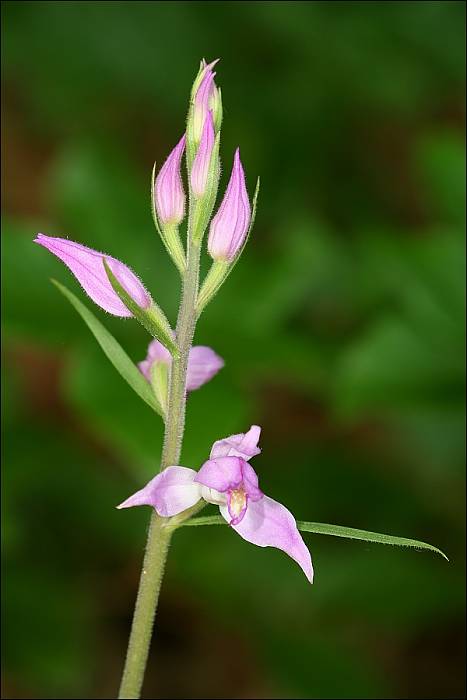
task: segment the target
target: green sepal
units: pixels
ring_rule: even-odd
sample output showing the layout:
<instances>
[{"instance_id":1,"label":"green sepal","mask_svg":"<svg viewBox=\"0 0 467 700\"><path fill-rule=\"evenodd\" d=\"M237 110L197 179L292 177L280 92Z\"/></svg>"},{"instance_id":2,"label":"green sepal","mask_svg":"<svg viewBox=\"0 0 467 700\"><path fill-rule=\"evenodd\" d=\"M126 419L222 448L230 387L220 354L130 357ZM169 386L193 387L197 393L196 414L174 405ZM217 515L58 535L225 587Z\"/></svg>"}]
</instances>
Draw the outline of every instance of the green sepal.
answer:
<instances>
[{"instance_id":1,"label":"green sepal","mask_svg":"<svg viewBox=\"0 0 467 700\"><path fill-rule=\"evenodd\" d=\"M186 155L188 170L190 170L195 156L197 147L200 139L196 139L195 137L193 121L194 117L194 106L196 94L199 87L205 74L206 69L201 61L200 68L191 89L188 113L187 116L186 141Z\"/></svg>"},{"instance_id":2,"label":"green sepal","mask_svg":"<svg viewBox=\"0 0 467 700\"><path fill-rule=\"evenodd\" d=\"M72 305L89 328L105 354L122 377L137 394L156 412L162 416L163 412L161 407L149 384L118 342L86 306L70 291L56 280L50 280Z\"/></svg>"},{"instance_id":3,"label":"green sepal","mask_svg":"<svg viewBox=\"0 0 467 700\"><path fill-rule=\"evenodd\" d=\"M257 205L257 201L260 185L260 178L258 177L256 186L252 202L252 213L249 227L242 246L232 262L219 260L214 260L202 284L198 297L196 307L198 318L206 306L212 299L218 291L240 258L244 250L249 238L255 221Z\"/></svg>"},{"instance_id":4,"label":"green sepal","mask_svg":"<svg viewBox=\"0 0 467 700\"><path fill-rule=\"evenodd\" d=\"M154 163L151 180L151 207L152 217L157 231L169 255L182 276L186 269L186 256L178 231L178 226L159 222L155 205L155 198L154 193L156 174L156 163Z\"/></svg>"},{"instance_id":5,"label":"green sepal","mask_svg":"<svg viewBox=\"0 0 467 700\"><path fill-rule=\"evenodd\" d=\"M204 280L198 296L196 307L197 315L199 316L205 307L218 291L228 275L231 265L228 261L220 260L214 260Z\"/></svg>"},{"instance_id":6,"label":"green sepal","mask_svg":"<svg viewBox=\"0 0 467 700\"><path fill-rule=\"evenodd\" d=\"M151 385L157 400L162 409L162 413L165 415L167 411L168 392L169 380L169 374L170 370L169 365L165 362L157 361L153 363L150 371L151 377Z\"/></svg>"},{"instance_id":7,"label":"green sepal","mask_svg":"<svg viewBox=\"0 0 467 700\"><path fill-rule=\"evenodd\" d=\"M220 87L216 87L215 90L216 90L215 94L213 108L212 108L215 133L219 132L222 124L223 116L222 96Z\"/></svg>"},{"instance_id":8,"label":"green sepal","mask_svg":"<svg viewBox=\"0 0 467 700\"><path fill-rule=\"evenodd\" d=\"M368 542L415 548L429 550L440 555L449 562L448 558L441 550L434 546L417 540L398 537L390 535L323 523L319 523L303 521L297 521L297 527L301 531L324 535L329 535L352 539L363 540ZM226 520L220 516L203 516L182 522L180 526L222 525L227 525Z\"/></svg>"},{"instance_id":9,"label":"green sepal","mask_svg":"<svg viewBox=\"0 0 467 700\"><path fill-rule=\"evenodd\" d=\"M148 309L144 309L137 304L120 283L111 270L105 258L104 257L103 263L110 283L115 292L124 304L133 315L149 333L153 337L160 341L169 351L174 356L178 356L179 352L178 348L174 341L172 331L167 319L161 310L154 301Z\"/></svg>"}]
</instances>

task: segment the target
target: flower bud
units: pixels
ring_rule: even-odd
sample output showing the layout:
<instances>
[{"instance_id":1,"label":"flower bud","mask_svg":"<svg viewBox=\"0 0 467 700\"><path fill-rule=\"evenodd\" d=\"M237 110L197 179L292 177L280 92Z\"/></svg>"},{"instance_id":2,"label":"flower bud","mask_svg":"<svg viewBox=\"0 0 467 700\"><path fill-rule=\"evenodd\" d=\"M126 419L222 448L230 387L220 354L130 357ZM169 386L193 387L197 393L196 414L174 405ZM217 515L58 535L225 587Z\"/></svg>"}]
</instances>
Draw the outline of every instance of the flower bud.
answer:
<instances>
[{"instance_id":1,"label":"flower bud","mask_svg":"<svg viewBox=\"0 0 467 700\"><path fill-rule=\"evenodd\" d=\"M167 401L167 379L172 360L171 353L159 342L155 340L149 344L146 358L137 366L145 377L151 384L161 405L165 408ZM190 351L188 359L186 381L186 391L192 391L198 389L212 379L224 365L224 361L214 350L207 346L193 346Z\"/></svg>"},{"instance_id":2,"label":"flower bud","mask_svg":"<svg viewBox=\"0 0 467 700\"><path fill-rule=\"evenodd\" d=\"M141 309L148 309L154 302L142 283L129 267L116 259L72 241L65 239L47 236L39 233L34 241L47 249L64 263L74 275L84 290L95 303L106 311L116 316L125 317L133 316L132 312L126 307L112 287L104 266L104 258L115 277L128 294Z\"/></svg>"},{"instance_id":3,"label":"flower bud","mask_svg":"<svg viewBox=\"0 0 467 700\"><path fill-rule=\"evenodd\" d=\"M197 198L201 198L206 192L210 170L212 152L215 140L214 128L212 112L209 111L205 120L201 140L192 165L190 176L190 181L193 193Z\"/></svg>"},{"instance_id":4,"label":"flower bud","mask_svg":"<svg viewBox=\"0 0 467 700\"><path fill-rule=\"evenodd\" d=\"M156 211L161 225L168 224L177 225L183 220L185 212L185 195L180 170L180 166L185 146L185 134L183 136L175 148L174 148L162 167L155 181L153 196L155 200Z\"/></svg>"},{"instance_id":5,"label":"flower bud","mask_svg":"<svg viewBox=\"0 0 467 700\"><path fill-rule=\"evenodd\" d=\"M214 80L215 74L212 69L219 59L207 64L203 58L200 69L193 85L190 108L189 110L187 128L188 150L189 162L191 161L194 153L201 139L205 123L209 110L213 111L213 116L215 131L219 131L222 119L222 107L220 90L216 86Z\"/></svg>"},{"instance_id":6,"label":"flower bud","mask_svg":"<svg viewBox=\"0 0 467 700\"><path fill-rule=\"evenodd\" d=\"M244 171L240 160L239 149L237 148L234 158L232 173L222 202L216 214L211 221L208 243L208 252L215 261L232 261L240 250L248 231L251 217L251 210L245 183Z\"/></svg>"}]
</instances>

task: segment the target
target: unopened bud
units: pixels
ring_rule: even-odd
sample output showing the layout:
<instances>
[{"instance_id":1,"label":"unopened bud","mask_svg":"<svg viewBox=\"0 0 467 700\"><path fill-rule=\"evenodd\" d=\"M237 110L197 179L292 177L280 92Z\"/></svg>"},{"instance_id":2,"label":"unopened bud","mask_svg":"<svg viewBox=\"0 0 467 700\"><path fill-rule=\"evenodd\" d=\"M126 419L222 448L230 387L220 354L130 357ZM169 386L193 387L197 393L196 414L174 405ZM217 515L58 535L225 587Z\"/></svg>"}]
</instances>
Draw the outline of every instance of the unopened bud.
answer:
<instances>
[{"instance_id":1,"label":"unopened bud","mask_svg":"<svg viewBox=\"0 0 467 700\"><path fill-rule=\"evenodd\" d=\"M235 153L231 177L222 202L216 214L212 219L208 241L208 252L215 261L232 261L241 248L249 229L251 214L251 210L245 183L245 178L238 147Z\"/></svg>"}]
</instances>

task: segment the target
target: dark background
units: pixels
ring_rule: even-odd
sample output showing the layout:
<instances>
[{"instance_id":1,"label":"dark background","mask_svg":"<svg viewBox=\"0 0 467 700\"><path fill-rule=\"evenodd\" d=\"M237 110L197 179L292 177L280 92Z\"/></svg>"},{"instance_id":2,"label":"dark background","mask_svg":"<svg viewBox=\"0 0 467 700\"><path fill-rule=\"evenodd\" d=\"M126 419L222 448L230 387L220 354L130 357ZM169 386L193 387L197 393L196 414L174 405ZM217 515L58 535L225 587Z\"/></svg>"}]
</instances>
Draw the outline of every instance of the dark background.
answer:
<instances>
[{"instance_id":1,"label":"dark background","mask_svg":"<svg viewBox=\"0 0 467 700\"><path fill-rule=\"evenodd\" d=\"M48 282L54 276L85 298L66 268L31 241L37 232L68 237L111 254L133 266L173 321L178 303L177 273L166 257L149 215L149 180L154 159L161 163L182 133L190 88L201 58L222 58L217 70L225 107L222 147L225 186L235 145L240 144L250 192L259 173L262 179L257 222L245 255L199 324L196 341L216 348L227 364L217 378L190 397L182 464L197 467L207 456L212 440L261 423L263 453L254 460L265 492L288 505L297 518L352 526L425 540L446 550L451 563L427 553L305 534L317 571L314 587L280 551L254 548L224 528L185 529L174 535L145 685L145 697L196 698L461 698L464 694L464 128L464 2L3 2L3 386L4 698L115 697L127 641L149 510L115 511L117 504L155 474L161 447L161 422L120 379L76 313ZM144 357L148 338L137 322L115 319L92 307L136 362Z\"/></svg>"}]
</instances>

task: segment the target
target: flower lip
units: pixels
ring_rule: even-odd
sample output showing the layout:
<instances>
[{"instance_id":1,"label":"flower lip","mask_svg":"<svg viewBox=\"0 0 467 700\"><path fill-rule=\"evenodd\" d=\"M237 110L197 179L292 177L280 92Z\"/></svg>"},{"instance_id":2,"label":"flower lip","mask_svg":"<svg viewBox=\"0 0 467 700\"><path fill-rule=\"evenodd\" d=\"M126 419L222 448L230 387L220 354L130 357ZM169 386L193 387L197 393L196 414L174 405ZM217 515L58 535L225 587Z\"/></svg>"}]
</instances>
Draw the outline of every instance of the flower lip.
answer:
<instances>
[{"instance_id":1,"label":"flower lip","mask_svg":"<svg viewBox=\"0 0 467 700\"><path fill-rule=\"evenodd\" d=\"M240 523L246 512L248 505L248 496L242 484L239 488L229 491L229 494L227 502L228 511L231 518L230 525L236 525Z\"/></svg>"}]
</instances>

